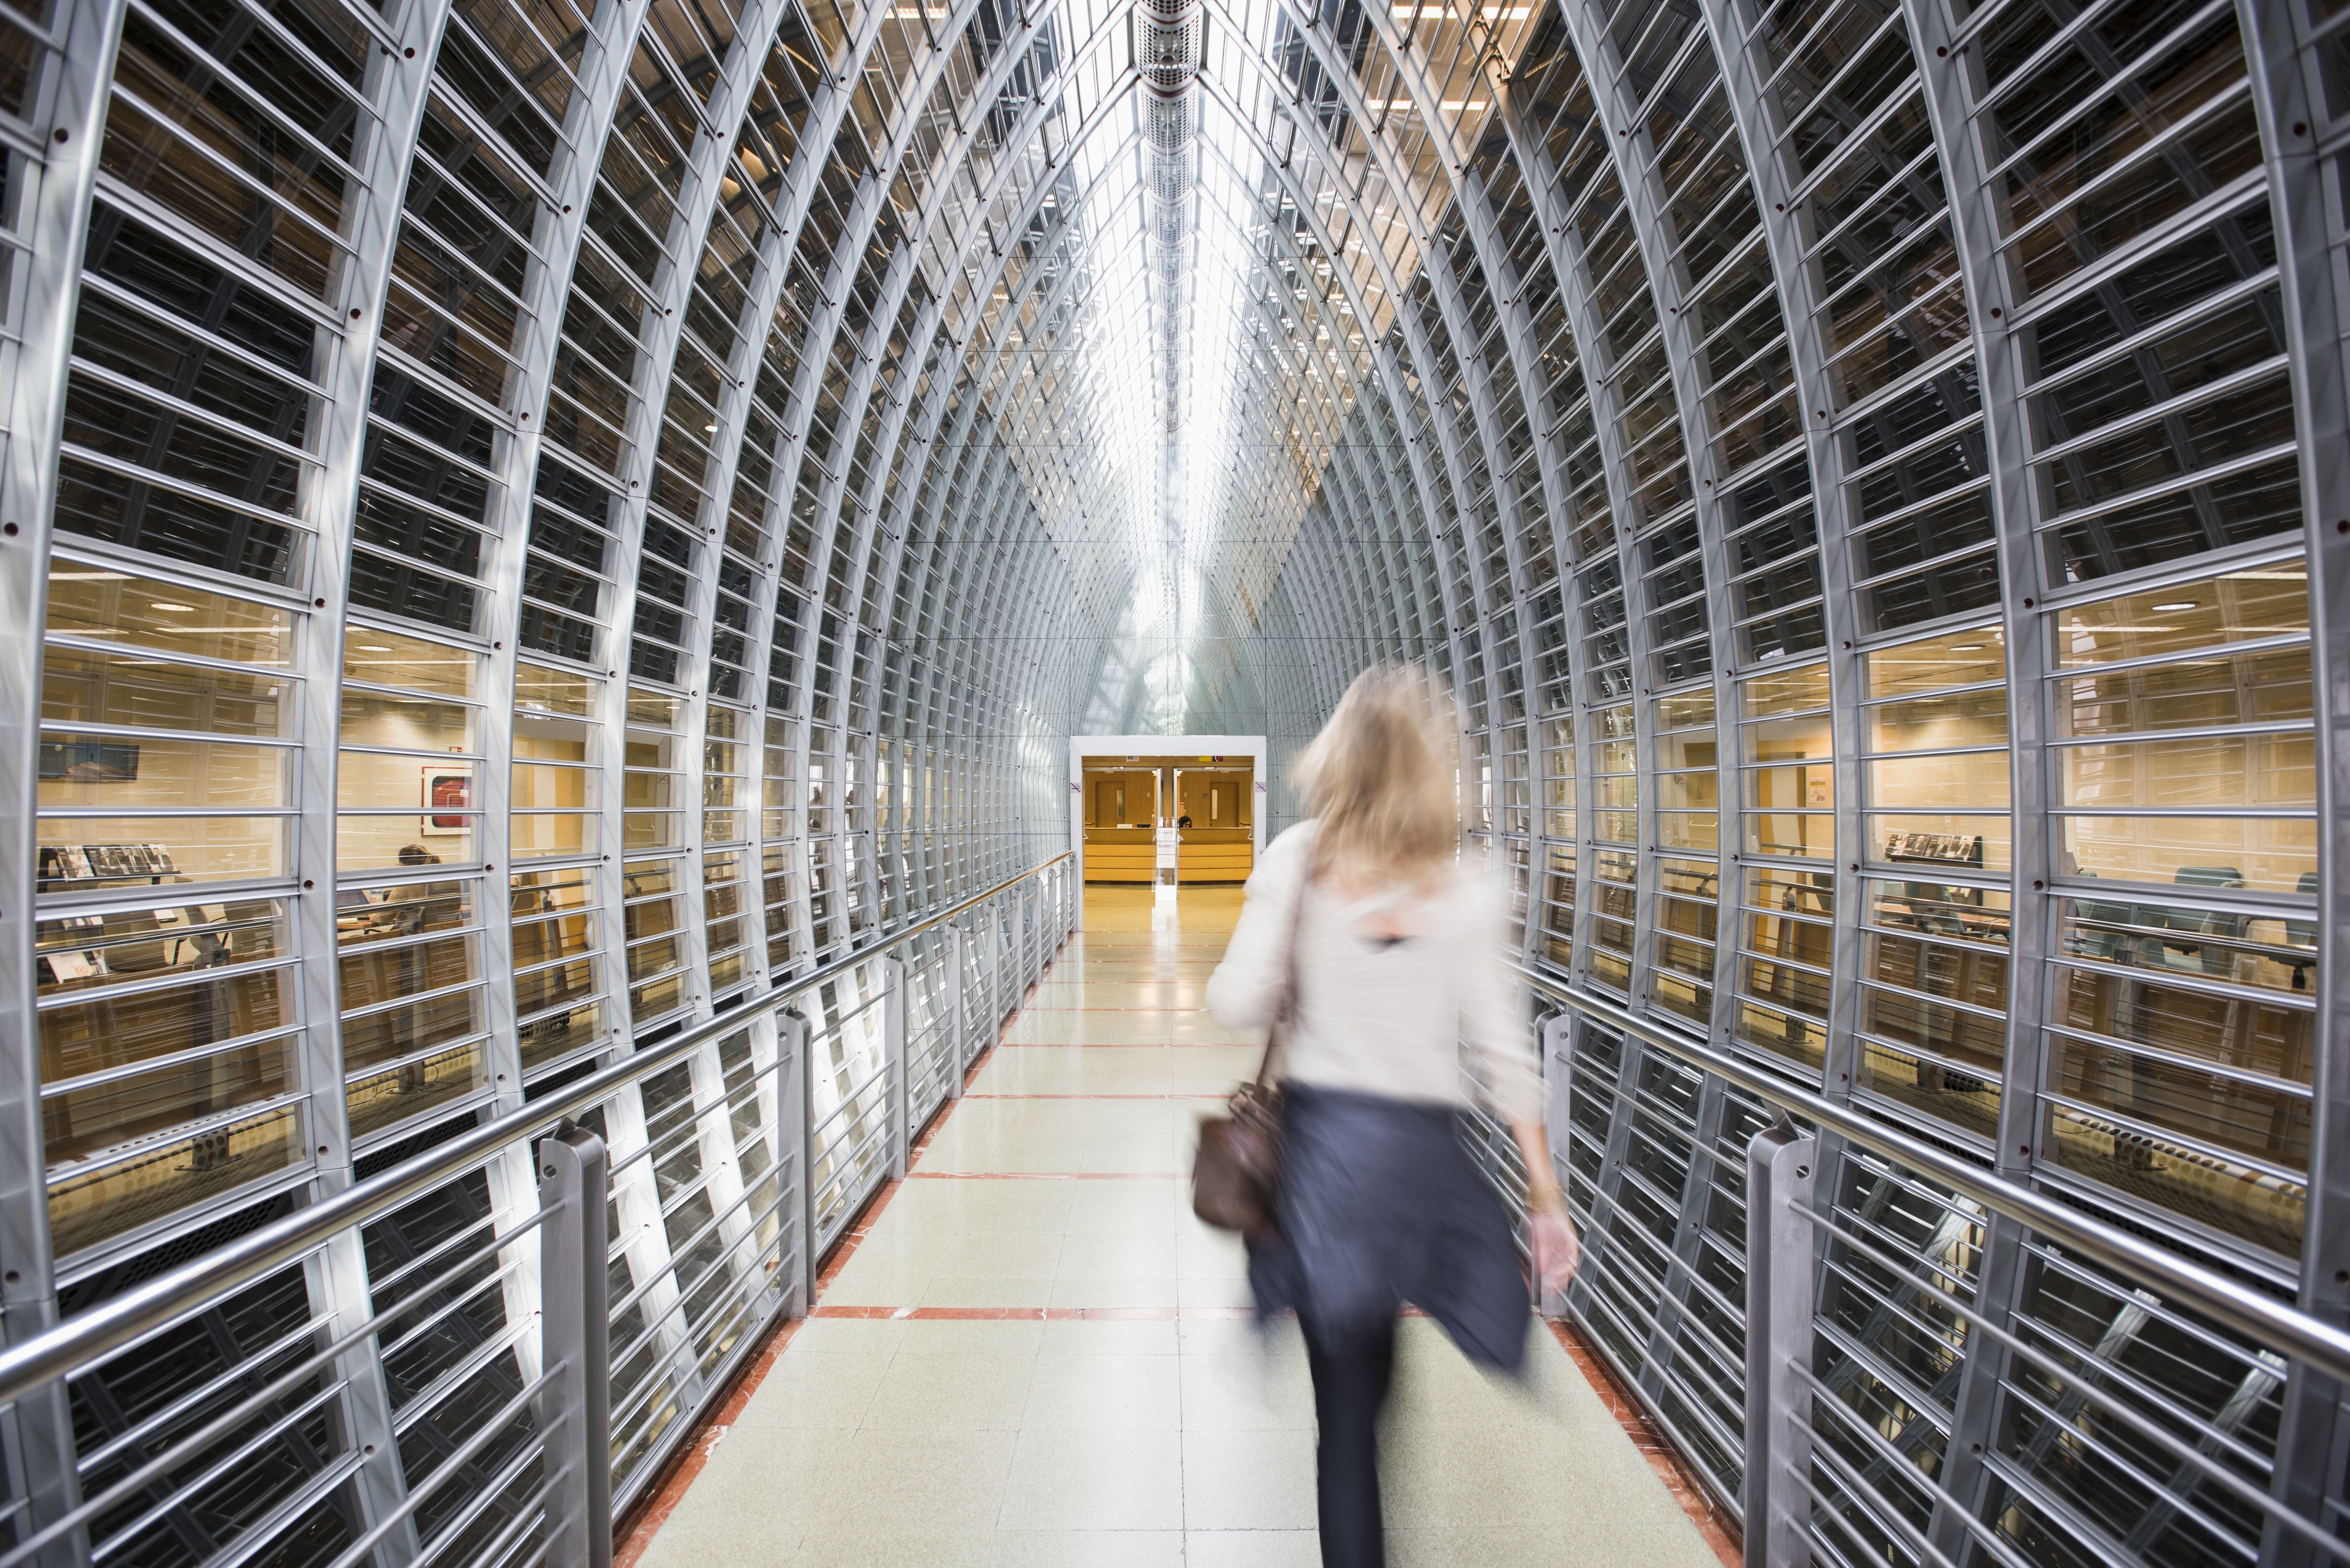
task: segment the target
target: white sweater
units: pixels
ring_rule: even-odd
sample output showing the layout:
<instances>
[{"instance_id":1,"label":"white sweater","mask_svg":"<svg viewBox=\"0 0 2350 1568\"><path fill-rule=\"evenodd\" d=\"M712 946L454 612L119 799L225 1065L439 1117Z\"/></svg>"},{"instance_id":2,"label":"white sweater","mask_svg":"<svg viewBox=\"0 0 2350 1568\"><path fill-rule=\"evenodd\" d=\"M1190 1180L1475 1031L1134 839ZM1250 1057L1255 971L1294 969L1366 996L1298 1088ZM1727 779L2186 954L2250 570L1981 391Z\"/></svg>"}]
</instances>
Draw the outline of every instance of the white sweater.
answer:
<instances>
[{"instance_id":1,"label":"white sweater","mask_svg":"<svg viewBox=\"0 0 2350 1568\"><path fill-rule=\"evenodd\" d=\"M1463 863L1427 892L1396 890L1350 901L1318 881L1309 893L1298 934L1296 1001L1274 1070L1284 1079L1419 1103L1468 1106L1467 1067L1490 1109L1506 1120L1540 1124L1544 1104L1536 1048L1501 959L1507 923L1506 895L1495 879ZM1247 883L1245 903L1232 941L1207 987L1207 1005L1219 1022L1234 1030L1263 1027L1279 1000L1291 918L1318 826L1308 820L1278 836Z\"/></svg>"}]
</instances>

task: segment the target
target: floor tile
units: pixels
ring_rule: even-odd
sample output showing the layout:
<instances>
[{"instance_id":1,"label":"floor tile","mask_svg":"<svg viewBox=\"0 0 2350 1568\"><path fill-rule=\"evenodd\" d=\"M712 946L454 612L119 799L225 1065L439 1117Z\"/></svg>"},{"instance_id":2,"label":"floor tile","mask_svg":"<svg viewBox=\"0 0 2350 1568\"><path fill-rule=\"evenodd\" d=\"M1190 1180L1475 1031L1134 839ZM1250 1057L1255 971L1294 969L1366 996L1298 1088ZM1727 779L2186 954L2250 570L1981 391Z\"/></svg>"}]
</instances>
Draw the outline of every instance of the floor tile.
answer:
<instances>
[{"instance_id":1,"label":"floor tile","mask_svg":"<svg viewBox=\"0 0 2350 1568\"><path fill-rule=\"evenodd\" d=\"M1043 1345L1052 1354L1104 1355L1147 1355L1172 1358L1181 1354L1176 1321L1150 1318L1126 1320L1104 1318L1081 1321L1050 1321L1042 1325Z\"/></svg>"},{"instance_id":2,"label":"floor tile","mask_svg":"<svg viewBox=\"0 0 2350 1568\"><path fill-rule=\"evenodd\" d=\"M1183 1434L1183 1490L1186 1529L1210 1530L1309 1530L1315 1524L1314 1436L1308 1429L1290 1428L1187 1431Z\"/></svg>"},{"instance_id":3,"label":"floor tile","mask_svg":"<svg viewBox=\"0 0 2350 1568\"><path fill-rule=\"evenodd\" d=\"M995 1533L995 1563L999 1568L1185 1568L1184 1535L1175 1531L999 1531Z\"/></svg>"},{"instance_id":4,"label":"floor tile","mask_svg":"<svg viewBox=\"0 0 2350 1568\"><path fill-rule=\"evenodd\" d=\"M1178 1529L1181 1523L1180 1435L1172 1431L1073 1431L1037 1429L1022 1431L1005 1487L999 1527L1016 1530Z\"/></svg>"},{"instance_id":5,"label":"floor tile","mask_svg":"<svg viewBox=\"0 0 2350 1568\"><path fill-rule=\"evenodd\" d=\"M782 1518L753 1518L690 1524L673 1517L664 1524L639 1560L639 1568L767 1568L794 1562L803 1530L795 1523Z\"/></svg>"},{"instance_id":6,"label":"floor tile","mask_svg":"<svg viewBox=\"0 0 2350 1568\"><path fill-rule=\"evenodd\" d=\"M1310 1528L1295 1530L1189 1531L1185 1535L1185 1568L1320 1568L1318 1532Z\"/></svg>"},{"instance_id":7,"label":"floor tile","mask_svg":"<svg viewBox=\"0 0 2350 1568\"><path fill-rule=\"evenodd\" d=\"M875 1392L862 1423L864 1430L950 1431L967 1428L1006 1431L1020 1430L1036 1362L1035 1355L1020 1353L929 1353L907 1350L894 1357Z\"/></svg>"},{"instance_id":8,"label":"floor tile","mask_svg":"<svg viewBox=\"0 0 2350 1568\"><path fill-rule=\"evenodd\" d=\"M868 1522L806 1532L795 1554L787 1560L793 1568L964 1568L989 1561L996 1549L993 1531L966 1527L944 1530L905 1531Z\"/></svg>"},{"instance_id":9,"label":"floor tile","mask_svg":"<svg viewBox=\"0 0 2350 1568\"><path fill-rule=\"evenodd\" d=\"M795 1345L767 1373L732 1424L736 1427L798 1428L854 1431L861 1424L894 1355L894 1349L878 1354L808 1351Z\"/></svg>"},{"instance_id":10,"label":"floor tile","mask_svg":"<svg viewBox=\"0 0 2350 1568\"><path fill-rule=\"evenodd\" d=\"M1183 1424L1180 1357L1159 1355L1104 1355L1047 1352L1035 1364L1022 1419L1022 1430L1122 1431L1130 1430L1180 1431Z\"/></svg>"}]
</instances>

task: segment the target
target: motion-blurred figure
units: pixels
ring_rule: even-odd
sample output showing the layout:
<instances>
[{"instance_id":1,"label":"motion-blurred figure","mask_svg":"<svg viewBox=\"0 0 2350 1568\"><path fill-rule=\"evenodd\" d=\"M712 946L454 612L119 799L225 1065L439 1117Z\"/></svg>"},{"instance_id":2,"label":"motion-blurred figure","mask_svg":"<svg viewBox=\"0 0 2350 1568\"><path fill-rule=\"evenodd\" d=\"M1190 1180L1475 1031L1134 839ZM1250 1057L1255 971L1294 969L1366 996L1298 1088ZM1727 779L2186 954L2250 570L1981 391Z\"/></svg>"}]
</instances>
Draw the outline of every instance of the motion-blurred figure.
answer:
<instances>
[{"instance_id":1,"label":"motion-blurred figure","mask_svg":"<svg viewBox=\"0 0 2350 1568\"><path fill-rule=\"evenodd\" d=\"M1303 1328L1317 1411L1319 1540L1326 1568L1375 1568L1385 1562L1375 1427L1391 1379L1396 1316L1407 1301L1425 1310L1476 1363L1513 1372L1522 1366L1530 1307L1505 1210L1461 1143L1463 1040L1483 1099L1510 1127L1526 1158L1538 1287L1545 1296L1564 1288L1578 1252L1547 1150L1537 1058L1501 961L1508 902L1487 868L1459 858L1458 729L1450 698L1424 670L1383 667L1361 674L1297 765L1317 815L1278 836L1252 877L1233 940L1206 992L1211 1012L1230 1028L1266 1025L1288 989L1292 1002L1274 1068L1283 1089L1283 1158L1274 1199L1275 1231L1251 1248L1251 1281L1260 1315L1294 1307ZM1287 972L1295 912L1295 975Z\"/></svg>"}]
</instances>

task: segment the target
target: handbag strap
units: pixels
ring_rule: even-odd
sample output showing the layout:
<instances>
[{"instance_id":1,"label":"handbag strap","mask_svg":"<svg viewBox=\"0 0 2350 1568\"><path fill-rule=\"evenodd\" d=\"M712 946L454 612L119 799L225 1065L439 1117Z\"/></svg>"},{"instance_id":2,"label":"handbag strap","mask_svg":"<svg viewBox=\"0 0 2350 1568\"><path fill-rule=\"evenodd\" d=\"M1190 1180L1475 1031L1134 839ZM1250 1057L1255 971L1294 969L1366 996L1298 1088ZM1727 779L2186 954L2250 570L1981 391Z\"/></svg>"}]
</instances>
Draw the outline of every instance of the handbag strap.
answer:
<instances>
[{"instance_id":1,"label":"handbag strap","mask_svg":"<svg viewBox=\"0 0 2350 1568\"><path fill-rule=\"evenodd\" d=\"M1286 935L1281 994L1268 1026L1265 1044L1253 1082L1260 1090L1264 1086L1274 1055L1286 1023L1293 1015L1297 989L1296 954L1305 903L1314 880L1319 855L1310 855L1294 901Z\"/></svg>"}]
</instances>

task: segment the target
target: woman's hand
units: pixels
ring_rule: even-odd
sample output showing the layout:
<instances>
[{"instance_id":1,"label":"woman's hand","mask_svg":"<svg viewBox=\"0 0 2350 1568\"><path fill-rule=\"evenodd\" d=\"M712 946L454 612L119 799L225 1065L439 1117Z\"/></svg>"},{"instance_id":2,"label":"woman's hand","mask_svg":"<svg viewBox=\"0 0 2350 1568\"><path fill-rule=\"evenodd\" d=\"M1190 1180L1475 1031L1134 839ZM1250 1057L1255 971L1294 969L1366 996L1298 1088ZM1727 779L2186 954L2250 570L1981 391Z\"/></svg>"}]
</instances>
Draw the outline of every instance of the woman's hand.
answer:
<instances>
[{"instance_id":1,"label":"woman's hand","mask_svg":"<svg viewBox=\"0 0 2350 1568\"><path fill-rule=\"evenodd\" d=\"M1544 1130L1541 1123L1513 1121L1510 1124L1529 1176L1529 1237L1533 1251L1534 1282L1538 1301L1545 1304L1564 1290L1579 1264L1580 1248L1554 1167Z\"/></svg>"},{"instance_id":2,"label":"woman's hand","mask_svg":"<svg viewBox=\"0 0 2350 1568\"><path fill-rule=\"evenodd\" d=\"M1579 1240L1561 1201L1555 1208L1532 1210L1528 1219L1537 1297L1545 1305L1565 1289L1580 1262Z\"/></svg>"}]
</instances>

